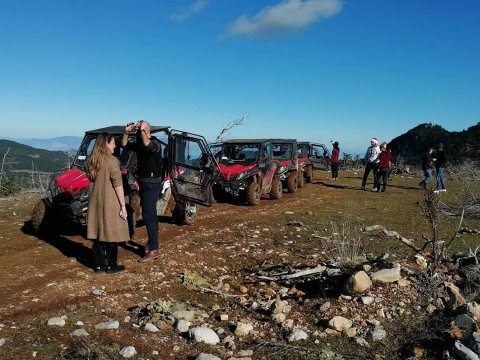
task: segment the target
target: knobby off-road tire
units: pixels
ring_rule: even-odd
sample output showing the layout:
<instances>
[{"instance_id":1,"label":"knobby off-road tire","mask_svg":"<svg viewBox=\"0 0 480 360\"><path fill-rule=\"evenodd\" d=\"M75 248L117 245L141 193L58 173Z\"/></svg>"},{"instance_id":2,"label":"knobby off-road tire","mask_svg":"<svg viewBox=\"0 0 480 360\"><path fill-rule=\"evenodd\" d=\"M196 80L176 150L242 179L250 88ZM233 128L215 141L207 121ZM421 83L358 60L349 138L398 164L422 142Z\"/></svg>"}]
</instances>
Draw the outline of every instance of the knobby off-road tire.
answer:
<instances>
[{"instance_id":1,"label":"knobby off-road tire","mask_svg":"<svg viewBox=\"0 0 480 360\"><path fill-rule=\"evenodd\" d=\"M302 170L298 170L297 172L297 176L298 188L303 188L304 186L304 172Z\"/></svg>"},{"instance_id":2,"label":"knobby off-road tire","mask_svg":"<svg viewBox=\"0 0 480 360\"><path fill-rule=\"evenodd\" d=\"M298 187L297 175L296 172L291 172L293 173L290 173L287 179L287 189L289 193L294 193L297 191Z\"/></svg>"},{"instance_id":3,"label":"knobby off-road tire","mask_svg":"<svg viewBox=\"0 0 480 360\"><path fill-rule=\"evenodd\" d=\"M174 209L172 213L174 220L177 225L189 225L193 224L196 220L198 216L198 207L196 203L187 201L183 202L177 202Z\"/></svg>"},{"instance_id":4,"label":"knobby off-road tire","mask_svg":"<svg viewBox=\"0 0 480 360\"><path fill-rule=\"evenodd\" d=\"M305 169L305 175L307 183L312 183L313 181L313 166L311 165L307 165Z\"/></svg>"},{"instance_id":5,"label":"knobby off-road tire","mask_svg":"<svg viewBox=\"0 0 480 360\"><path fill-rule=\"evenodd\" d=\"M248 204L252 206L258 205L260 201L261 196L259 184L255 182L251 182L248 187L247 189L246 196Z\"/></svg>"},{"instance_id":6,"label":"knobby off-road tire","mask_svg":"<svg viewBox=\"0 0 480 360\"><path fill-rule=\"evenodd\" d=\"M279 199L282 197L283 193L283 188L281 180L277 178L274 178L272 181L271 189L269 194L271 199Z\"/></svg>"},{"instance_id":7,"label":"knobby off-road tire","mask_svg":"<svg viewBox=\"0 0 480 360\"><path fill-rule=\"evenodd\" d=\"M32 227L35 232L40 232L46 229L48 221L49 209L46 203L46 199L40 199L33 208L31 218L31 223Z\"/></svg>"}]
</instances>

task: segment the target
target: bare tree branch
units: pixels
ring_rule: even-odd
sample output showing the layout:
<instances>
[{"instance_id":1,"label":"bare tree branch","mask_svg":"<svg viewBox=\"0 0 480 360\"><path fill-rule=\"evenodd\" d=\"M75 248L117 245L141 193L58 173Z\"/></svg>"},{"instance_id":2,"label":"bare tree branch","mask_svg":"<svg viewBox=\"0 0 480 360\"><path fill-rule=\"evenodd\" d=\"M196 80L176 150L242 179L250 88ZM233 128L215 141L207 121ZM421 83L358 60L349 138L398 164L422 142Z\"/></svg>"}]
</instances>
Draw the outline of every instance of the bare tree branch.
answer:
<instances>
[{"instance_id":1,"label":"bare tree branch","mask_svg":"<svg viewBox=\"0 0 480 360\"><path fill-rule=\"evenodd\" d=\"M248 114L243 116L239 119L234 120L230 122L225 126L222 128L218 136L217 136L215 141L218 142L222 141L222 135L223 135L228 132L234 127L243 125L245 121L248 116Z\"/></svg>"},{"instance_id":2,"label":"bare tree branch","mask_svg":"<svg viewBox=\"0 0 480 360\"><path fill-rule=\"evenodd\" d=\"M405 238L397 233L398 232L388 230L384 227L380 225L372 225L374 226L369 226L364 229L366 231L379 231L383 232L386 236L390 237L394 237L396 238L411 248L418 252L422 251L422 249L417 246L414 242L414 240L409 239Z\"/></svg>"}]
</instances>

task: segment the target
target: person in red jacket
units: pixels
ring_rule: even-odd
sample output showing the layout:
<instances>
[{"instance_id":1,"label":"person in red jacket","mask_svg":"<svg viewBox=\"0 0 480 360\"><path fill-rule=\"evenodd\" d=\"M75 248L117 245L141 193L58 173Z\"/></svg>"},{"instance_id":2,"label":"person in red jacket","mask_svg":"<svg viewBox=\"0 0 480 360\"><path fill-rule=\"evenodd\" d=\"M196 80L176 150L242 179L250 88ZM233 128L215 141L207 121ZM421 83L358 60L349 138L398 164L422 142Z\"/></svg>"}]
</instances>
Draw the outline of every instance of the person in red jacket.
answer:
<instances>
[{"instance_id":1,"label":"person in red jacket","mask_svg":"<svg viewBox=\"0 0 480 360\"><path fill-rule=\"evenodd\" d=\"M377 192L381 191L383 192L386 190L389 172L392 165L392 160L393 160L391 152L387 148L387 143L385 142L380 145L381 152L379 158L380 160L379 165L378 182L375 187ZM381 182L384 186L380 189Z\"/></svg>"},{"instance_id":2,"label":"person in red jacket","mask_svg":"<svg viewBox=\"0 0 480 360\"><path fill-rule=\"evenodd\" d=\"M333 146L332 155L330 160L332 176L332 179L336 181L338 177L338 170L340 161L339 158L340 151L339 146L339 144L336 140L333 144Z\"/></svg>"}]
</instances>

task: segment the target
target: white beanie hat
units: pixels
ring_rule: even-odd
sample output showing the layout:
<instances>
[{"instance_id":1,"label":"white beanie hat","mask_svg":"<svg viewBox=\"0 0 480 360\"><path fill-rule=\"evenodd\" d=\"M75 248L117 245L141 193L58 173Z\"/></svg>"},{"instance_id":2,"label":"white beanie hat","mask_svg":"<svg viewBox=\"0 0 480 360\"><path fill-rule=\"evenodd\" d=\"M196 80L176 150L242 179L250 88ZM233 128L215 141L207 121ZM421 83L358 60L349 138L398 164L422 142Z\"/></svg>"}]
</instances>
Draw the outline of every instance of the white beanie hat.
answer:
<instances>
[{"instance_id":1,"label":"white beanie hat","mask_svg":"<svg viewBox=\"0 0 480 360\"><path fill-rule=\"evenodd\" d=\"M375 137L374 136L371 140L371 142L375 142L373 143L378 144L378 139Z\"/></svg>"}]
</instances>

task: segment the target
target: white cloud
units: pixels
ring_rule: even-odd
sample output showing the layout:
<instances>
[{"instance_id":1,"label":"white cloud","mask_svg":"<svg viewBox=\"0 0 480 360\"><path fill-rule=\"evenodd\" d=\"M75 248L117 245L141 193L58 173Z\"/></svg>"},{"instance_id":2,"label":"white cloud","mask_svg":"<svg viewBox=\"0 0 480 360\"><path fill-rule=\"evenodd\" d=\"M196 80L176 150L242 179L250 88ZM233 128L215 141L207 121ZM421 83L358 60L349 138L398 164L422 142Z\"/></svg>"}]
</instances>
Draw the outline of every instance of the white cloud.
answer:
<instances>
[{"instance_id":1,"label":"white cloud","mask_svg":"<svg viewBox=\"0 0 480 360\"><path fill-rule=\"evenodd\" d=\"M267 37L292 32L299 31L311 25L321 19L332 17L341 11L342 7L342 0L284 0L276 5L267 7L256 14L252 16L242 15L233 23L229 25L225 35L230 36Z\"/></svg>"},{"instance_id":2,"label":"white cloud","mask_svg":"<svg viewBox=\"0 0 480 360\"><path fill-rule=\"evenodd\" d=\"M182 8L177 12L171 15L169 19L176 21L183 21L205 9L209 4L210 6L210 1L208 0L196 0L194 3L187 7Z\"/></svg>"}]
</instances>

